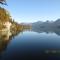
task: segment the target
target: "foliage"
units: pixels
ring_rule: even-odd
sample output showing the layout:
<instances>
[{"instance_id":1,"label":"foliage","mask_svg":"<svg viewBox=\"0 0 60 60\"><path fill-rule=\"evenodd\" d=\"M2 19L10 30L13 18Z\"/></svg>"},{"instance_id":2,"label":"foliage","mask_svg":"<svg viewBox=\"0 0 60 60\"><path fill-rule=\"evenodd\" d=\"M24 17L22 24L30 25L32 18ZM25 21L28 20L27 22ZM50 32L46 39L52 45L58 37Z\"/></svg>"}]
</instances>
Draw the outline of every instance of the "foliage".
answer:
<instances>
[{"instance_id":1,"label":"foliage","mask_svg":"<svg viewBox=\"0 0 60 60\"><path fill-rule=\"evenodd\" d=\"M11 31L17 32L18 31L22 31L24 29L28 28L30 26L26 26L19 24L12 19L9 12L5 9L0 7L0 30L4 28L5 28L4 23L6 22L10 22L12 24L11 27Z\"/></svg>"},{"instance_id":2,"label":"foliage","mask_svg":"<svg viewBox=\"0 0 60 60\"><path fill-rule=\"evenodd\" d=\"M0 29L5 28L5 26L3 24L8 21L11 22L12 22L12 19L9 12L5 9L0 7Z\"/></svg>"},{"instance_id":3,"label":"foliage","mask_svg":"<svg viewBox=\"0 0 60 60\"><path fill-rule=\"evenodd\" d=\"M0 0L0 4L7 5L6 0Z\"/></svg>"},{"instance_id":4,"label":"foliage","mask_svg":"<svg viewBox=\"0 0 60 60\"><path fill-rule=\"evenodd\" d=\"M2 22L11 21L11 17L8 11L3 8L0 7L0 21Z\"/></svg>"}]
</instances>

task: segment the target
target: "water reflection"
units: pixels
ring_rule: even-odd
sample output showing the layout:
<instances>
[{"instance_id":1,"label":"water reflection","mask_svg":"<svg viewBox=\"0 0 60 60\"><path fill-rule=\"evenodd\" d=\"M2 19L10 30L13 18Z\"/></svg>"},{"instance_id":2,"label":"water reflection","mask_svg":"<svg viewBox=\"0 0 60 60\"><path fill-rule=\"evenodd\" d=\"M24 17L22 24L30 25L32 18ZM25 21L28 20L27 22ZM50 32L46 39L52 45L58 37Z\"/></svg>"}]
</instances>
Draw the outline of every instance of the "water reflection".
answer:
<instances>
[{"instance_id":1,"label":"water reflection","mask_svg":"<svg viewBox=\"0 0 60 60\"><path fill-rule=\"evenodd\" d=\"M11 34L12 33L1 31L0 32L0 51L1 53L4 49L5 50L6 47L9 41Z\"/></svg>"},{"instance_id":2,"label":"water reflection","mask_svg":"<svg viewBox=\"0 0 60 60\"><path fill-rule=\"evenodd\" d=\"M48 34L49 33L54 33L58 35L60 35L60 29L58 28L41 28L37 29L33 27L32 30L32 31L40 33L45 32Z\"/></svg>"},{"instance_id":3,"label":"water reflection","mask_svg":"<svg viewBox=\"0 0 60 60\"><path fill-rule=\"evenodd\" d=\"M18 32L12 33L9 31L0 31L0 55L6 50L8 43L9 45L10 39L11 41L13 37L14 38L17 34L18 36Z\"/></svg>"},{"instance_id":4,"label":"water reflection","mask_svg":"<svg viewBox=\"0 0 60 60\"><path fill-rule=\"evenodd\" d=\"M60 37L53 35L52 34L48 36L48 34L45 33L56 33L58 35L60 35L59 31L60 33L60 29L41 29L43 28L39 29L35 29L31 28L33 29L22 29L21 31L17 32L11 31L13 32L6 31L8 32L1 32L0 30L0 57L1 59L2 55L4 55L4 51L5 52L8 50L8 53L5 54L7 58L9 57L10 59L13 55L14 57L12 58L15 58L15 54L17 58L18 56L20 59L21 55L23 59L23 56L26 56L27 59L27 56L30 57L28 56L32 54L35 59L35 55L40 56L38 57L43 57L49 55L50 55L51 52L55 53L57 51L54 50L55 51L49 49L55 49L56 48L58 50L60 47L60 42L59 44L60 39L59 41ZM42 34L38 34L43 32L47 32ZM23 34L20 35L20 33L22 33L23 31ZM17 36L17 37L15 40L14 37L15 37ZM33 31L35 32L30 32ZM34 33L37 32L39 33ZM6 47L8 46L8 48ZM30 31L27 31L28 30ZM49 38L50 37L52 38ZM9 47L8 45L9 44ZM47 54L48 53L50 54ZM8 56L8 57L7 56L7 54Z\"/></svg>"},{"instance_id":5,"label":"water reflection","mask_svg":"<svg viewBox=\"0 0 60 60\"><path fill-rule=\"evenodd\" d=\"M14 39L14 37L26 30L31 30L31 28L22 28L22 30L16 32L14 31L9 31L11 30L7 31L0 31L0 55L6 50L8 43L9 45L10 40Z\"/></svg>"}]
</instances>

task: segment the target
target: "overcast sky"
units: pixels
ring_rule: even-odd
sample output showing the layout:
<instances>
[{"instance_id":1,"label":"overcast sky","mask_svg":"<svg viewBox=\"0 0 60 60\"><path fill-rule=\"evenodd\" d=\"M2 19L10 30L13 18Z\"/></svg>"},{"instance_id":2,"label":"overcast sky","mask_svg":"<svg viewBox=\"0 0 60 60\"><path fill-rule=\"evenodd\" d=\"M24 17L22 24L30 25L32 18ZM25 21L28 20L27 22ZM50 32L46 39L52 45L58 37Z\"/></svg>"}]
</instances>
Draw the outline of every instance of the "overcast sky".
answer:
<instances>
[{"instance_id":1,"label":"overcast sky","mask_svg":"<svg viewBox=\"0 0 60 60\"><path fill-rule=\"evenodd\" d=\"M20 22L31 22L42 21L51 20L49 21L54 20L55 20L59 18L60 18L60 0L7 0L7 2L8 6L2 6L4 7L9 11L13 19L15 19L15 21Z\"/></svg>"}]
</instances>

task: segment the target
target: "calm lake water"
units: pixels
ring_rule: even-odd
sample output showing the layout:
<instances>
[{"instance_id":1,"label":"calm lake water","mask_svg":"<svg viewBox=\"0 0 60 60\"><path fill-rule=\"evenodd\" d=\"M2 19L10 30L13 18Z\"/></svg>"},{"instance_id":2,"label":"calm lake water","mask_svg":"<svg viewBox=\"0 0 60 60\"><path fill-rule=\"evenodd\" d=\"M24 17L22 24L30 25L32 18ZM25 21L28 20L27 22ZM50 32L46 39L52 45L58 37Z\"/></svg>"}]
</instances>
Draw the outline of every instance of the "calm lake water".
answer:
<instances>
[{"instance_id":1,"label":"calm lake water","mask_svg":"<svg viewBox=\"0 0 60 60\"><path fill-rule=\"evenodd\" d=\"M1 50L0 55L0 60L15 60L13 59L20 60L32 60L36 59L34 60L46 59L55 60L56 59L60 59L60 35L57 34L53 32L53 33L40 32L39 34L39 32L29 31L25 31L21 32L15 36L13 37L12 35L12 39L10 36L11 40L10 38L8 42L8 40L3 40L1 45L0 48L0 52Z\"/></svg>"}]
</instances>

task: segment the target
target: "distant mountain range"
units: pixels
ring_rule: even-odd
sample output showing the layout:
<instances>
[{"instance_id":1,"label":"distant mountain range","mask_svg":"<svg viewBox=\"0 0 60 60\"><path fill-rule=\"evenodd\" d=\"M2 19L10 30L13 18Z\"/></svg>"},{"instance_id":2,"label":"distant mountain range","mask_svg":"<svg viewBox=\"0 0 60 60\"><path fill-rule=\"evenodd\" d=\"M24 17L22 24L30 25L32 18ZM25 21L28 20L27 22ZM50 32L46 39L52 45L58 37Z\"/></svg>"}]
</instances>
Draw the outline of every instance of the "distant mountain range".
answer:
<instances>
[{"instance_id":1,"label":"distant mountain range","mask_svg":"<svg viewBox=\"0 0 60 60\"><path fill-rule=\"evenodd\" d=\"M57 21L52 22L48 21L44 22L40 21L33 23L32 24L32 28L38 28L36 29L43 28L60 28L60 19L55 20Z\"/></svg>"},{"instance_id":2,"label":"distant mountain range","mask_svg":"<svg viewBox=\"0 0 60 60\"><path fill-rule=\"evenodd\" d=\"M38 32L39 33L43 32L50 33L55 33L59 35L60 35L60 19L56 19L58 20L52 22L48 21L44 22L39 21L34 23L32 23L32 31Z\"/></svg>"},{"instance_id":3,"label":"distant mountain range","mask_svg":"<svg viewBox=\"0 0 60 60\"><path fill-rule=\"evenodd\" d=\"M31 23L20 23L20 25L27 26L31 26L33 24Z\"/></svg>"}]
</instances>

